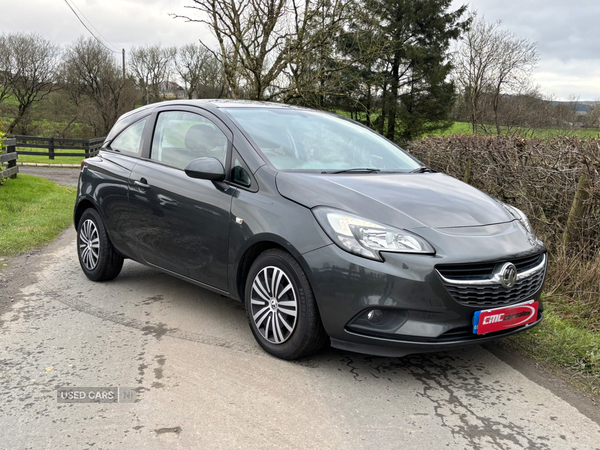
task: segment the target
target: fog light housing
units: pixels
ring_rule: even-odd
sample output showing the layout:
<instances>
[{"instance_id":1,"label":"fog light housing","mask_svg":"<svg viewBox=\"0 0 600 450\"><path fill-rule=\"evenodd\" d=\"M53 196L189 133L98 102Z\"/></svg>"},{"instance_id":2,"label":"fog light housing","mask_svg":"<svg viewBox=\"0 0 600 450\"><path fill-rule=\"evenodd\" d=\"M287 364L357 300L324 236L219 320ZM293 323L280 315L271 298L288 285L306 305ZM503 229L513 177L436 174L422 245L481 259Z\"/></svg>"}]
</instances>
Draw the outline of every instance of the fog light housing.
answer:
<instances>
[{"instance_id":1,"label":"fog light housing","mask_svg":"<svg viewBox=\"0 0 600 450\"><path fill-rule=\"evenodd\" d=\"M346 325L347 330L357 333L372 335L385 335L392 334L408 320L408 310L385 308L367 308L359 313L351 320Z\"/></svg>"},{"instance_id":2,"label":"fog light housing","mask_svg":"<svg viewBox=\"0 0 600 450\"><path fill-rule=\"evenodd\" d=\"M383 320L384 316L384 314L381 310L377 309L373 309L367 313L367 318L371 323L375 324L379 323Z\"/></svg>"}]
</instances>

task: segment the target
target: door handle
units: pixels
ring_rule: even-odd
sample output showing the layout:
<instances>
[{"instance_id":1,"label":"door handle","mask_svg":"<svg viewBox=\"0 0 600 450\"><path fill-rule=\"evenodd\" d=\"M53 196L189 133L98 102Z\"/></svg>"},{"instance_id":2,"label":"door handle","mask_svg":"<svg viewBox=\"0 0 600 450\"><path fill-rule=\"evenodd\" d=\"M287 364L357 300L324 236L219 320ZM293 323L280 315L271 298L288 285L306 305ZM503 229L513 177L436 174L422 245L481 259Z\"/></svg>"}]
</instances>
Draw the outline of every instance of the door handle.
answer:
<instances>
[{"instance_id":1,"label":"door handle","mask_svg":"<svg viewBox=\"0 0 600 450\"><path fill-rule=\"evenodd\" d=\"M137 181L139 180L134 181L134 185L141 188L146 189L150 188L150 186L151 185L147 184L147 180L145 178L141 178L141 180Z\"/></svg>"}]
</instances>

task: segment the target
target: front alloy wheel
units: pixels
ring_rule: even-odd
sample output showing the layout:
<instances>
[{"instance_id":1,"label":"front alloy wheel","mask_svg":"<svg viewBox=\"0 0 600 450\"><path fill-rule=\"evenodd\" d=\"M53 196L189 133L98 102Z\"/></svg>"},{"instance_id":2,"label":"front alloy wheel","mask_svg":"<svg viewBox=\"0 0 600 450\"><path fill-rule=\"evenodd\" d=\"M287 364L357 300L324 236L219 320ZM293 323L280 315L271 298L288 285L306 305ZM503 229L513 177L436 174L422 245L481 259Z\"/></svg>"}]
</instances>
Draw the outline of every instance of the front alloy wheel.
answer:
<instances>
[{"instance_id":1,"label":"front alloy wheel","mask_svg":"<svg viewBox=\"0 0 600 450\"><path fill-rule=\"evenodd\" d=\"M296 325L297 313L298 306L296 293L290 279L279 267L269 266L261 270L256 276L252 284L251 299L251 314L258 331L268 341L274 344L280 344L288 340L292 334Z\"/></svg>"},{"instance_id":2,"label":"front alloy wheel","mask_svg":"<svg viewBox=\"0 0 600 450\"><path fill-rule=\"evenodd\" d=\"M319 313L308 278L298 262L287 252L277 249L271 249L260 254L253 263L248 274L245 291L245 301L249 323L254 336L261 347L270 354L283 359L291 360L307 356L317 352L327 340L327 335L322 325Z\"/></svg>"}]
</instances>

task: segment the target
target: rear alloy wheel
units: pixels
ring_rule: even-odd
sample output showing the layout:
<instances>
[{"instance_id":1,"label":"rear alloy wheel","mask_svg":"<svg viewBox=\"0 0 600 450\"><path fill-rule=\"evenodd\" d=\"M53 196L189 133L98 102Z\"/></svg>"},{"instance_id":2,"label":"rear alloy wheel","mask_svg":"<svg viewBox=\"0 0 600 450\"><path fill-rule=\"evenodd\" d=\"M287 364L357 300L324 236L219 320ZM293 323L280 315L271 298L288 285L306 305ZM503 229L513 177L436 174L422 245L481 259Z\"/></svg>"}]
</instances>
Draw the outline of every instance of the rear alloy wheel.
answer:
<instances>
[{"instance_id":1,"label":"rear alloy wheel","mask_svg":"<svg viewBox=\"0 0 600 450\"><path fill-rule=\"evenodd\" d=\"M96 268L99 258L99 250L100 248L98 232L96 225L91 219L87 219L82 224L79 238L80 238L79 246L81 254L81 261L87 270L91 271Z\"/></svg>"},{"instance_id":2,"label":"rear alloy wheel","mask_svg":"<svg viewBox=\"0 0 600 450\"><path fill-rule=\"evenodd\" d=\"M82 269L86 276L93 281L105 281L113 279L119 274L123 266L124 258L116 253L109 239L102 221L97 211L92 208L85 210L80 219L77 234L77 246L79 261Z\"/></svg>"},{"instance_id":3,"label":"rear alloy wheel","mask_svg":"<svg viewBox=\"0 0 600 450\"><path fill-rule=\"evenodd\" d=\"M317 352L326 341L327 337L322 325L312 291L305 274L298 262L290 255L282 250L274 249L263 252L255 261L249 272L246 285L245 300L249 323L255 338L264 350L277 357L290 360L300 358Z\"/></svg>"}]
</instances>

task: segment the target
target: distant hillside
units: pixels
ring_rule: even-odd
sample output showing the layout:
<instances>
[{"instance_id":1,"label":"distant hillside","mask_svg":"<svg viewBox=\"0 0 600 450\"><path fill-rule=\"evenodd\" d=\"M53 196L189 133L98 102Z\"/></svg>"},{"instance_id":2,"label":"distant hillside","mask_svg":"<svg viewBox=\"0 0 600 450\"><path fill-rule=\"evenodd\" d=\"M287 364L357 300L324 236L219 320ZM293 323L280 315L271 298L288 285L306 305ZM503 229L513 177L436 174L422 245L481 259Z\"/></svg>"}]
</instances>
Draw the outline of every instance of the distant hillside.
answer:
<instances>
[{"instance_id":1,"label":"distant hillside","mask_svg":"<svg viewBox=\"0 0 600 450\"><path fill-rule=\"evenodd\" d=\"M592 110L595 106L600 105L600 101L579 101L575 102L571 101L551 101L552 106L564 106L570 109L574 109L578 112L582 112L587 113Z\"/></svg>"}]
</instances>

